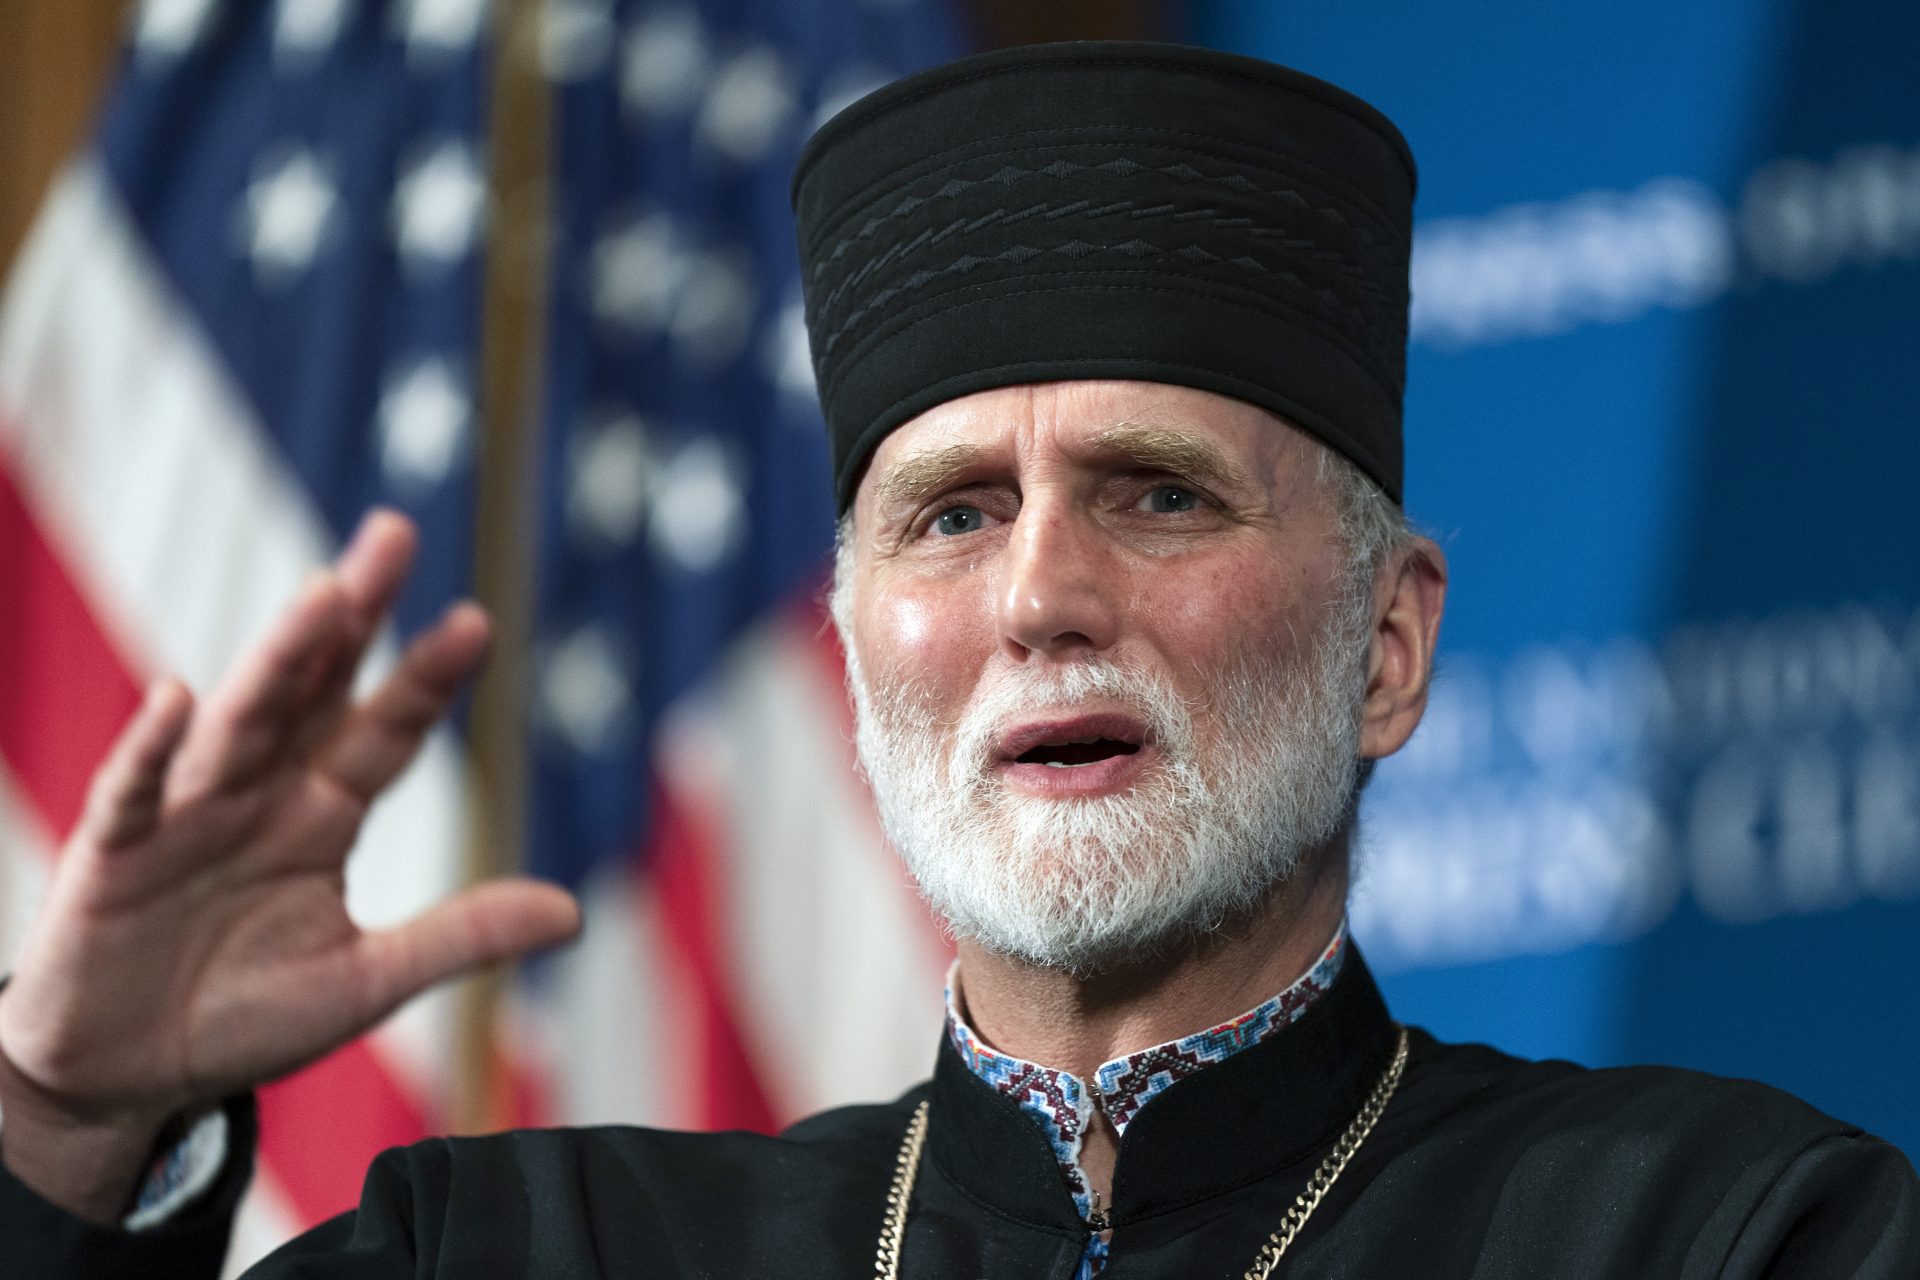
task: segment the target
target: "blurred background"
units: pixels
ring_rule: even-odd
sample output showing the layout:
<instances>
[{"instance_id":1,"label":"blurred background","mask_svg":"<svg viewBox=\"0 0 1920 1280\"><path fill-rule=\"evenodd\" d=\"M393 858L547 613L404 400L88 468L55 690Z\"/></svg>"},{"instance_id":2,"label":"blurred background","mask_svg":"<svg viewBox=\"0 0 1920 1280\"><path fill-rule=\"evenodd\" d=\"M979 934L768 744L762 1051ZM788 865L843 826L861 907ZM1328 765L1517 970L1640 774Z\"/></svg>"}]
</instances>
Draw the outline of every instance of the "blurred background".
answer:
<instances>
[{"instance_id":1,"label":"blurred background","mask_svg":"<svg viewBox=\"0 0 1920 1280\"><path fill-rule=\"evenodd\" d=\"M1089 35L1175 38L1280 60L1359 92L1400 123L1421 163L1407 420L1409 509L1452 557L1453 591L1429 720L1369 788L1354 929L1400 1018L1532 1056L1669 1063L1767 1080L1920 1153L1920 564L1911 530L1920 472L1920 17L1857 0L1316 5L1238 0L1029 5L980 0L10 0L0 72L0 686L0 945L19 938L95 762L156 671L206 686L373 503L419 519L426 542L395 636L470 593L495 610L502 642L487 679L368 828L348 888L363 922L401 919L468 879L523 865L582 891L590 923L578 948L416 1003L373 1036L263 1093L263 1157L235 1262L350 1204L373 1151L447 1129L600 1121L770 1128L833 1102L892 1095L931 1062L948 947L882 844L851 766L839 655L818 608L832 513L796 279L785 187L800 143L837 108L895 75L981 47Z\"/></svg>"}]
</instances>

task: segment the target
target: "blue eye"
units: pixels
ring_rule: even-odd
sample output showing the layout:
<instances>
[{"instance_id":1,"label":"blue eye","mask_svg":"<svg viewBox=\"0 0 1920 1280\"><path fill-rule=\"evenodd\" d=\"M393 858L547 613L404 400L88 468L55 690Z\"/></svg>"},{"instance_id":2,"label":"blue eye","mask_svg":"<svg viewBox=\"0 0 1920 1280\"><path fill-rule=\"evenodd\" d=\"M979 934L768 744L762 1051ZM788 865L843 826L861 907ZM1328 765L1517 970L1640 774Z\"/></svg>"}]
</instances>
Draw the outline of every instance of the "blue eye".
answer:
<instances>
[{"instance_id":1,"label":"blue eye","mask_svg":"<svg viewBox=\"0 0 1920 1280\"><path fill-rule=\"evenodd\" d=\"M940 513L934 523L934 527L941 535L950 536L975 531L983 527L984 515L976 506L958 505L947 509Z\"/></svg>"},{"instance_id":2,"label":"blue eye","mask_svg":"<svg viewBox=\"0 0 1920 1280\"><path fill-rule=\"evenodd\" d=\"M1157 513L1178 513L1196 509L1200 504L1199 498L1188 489L1171 485L1162 485L1154 488L1146 496L1145 500L1148 510Z\"/></svg>"}]
</instances>

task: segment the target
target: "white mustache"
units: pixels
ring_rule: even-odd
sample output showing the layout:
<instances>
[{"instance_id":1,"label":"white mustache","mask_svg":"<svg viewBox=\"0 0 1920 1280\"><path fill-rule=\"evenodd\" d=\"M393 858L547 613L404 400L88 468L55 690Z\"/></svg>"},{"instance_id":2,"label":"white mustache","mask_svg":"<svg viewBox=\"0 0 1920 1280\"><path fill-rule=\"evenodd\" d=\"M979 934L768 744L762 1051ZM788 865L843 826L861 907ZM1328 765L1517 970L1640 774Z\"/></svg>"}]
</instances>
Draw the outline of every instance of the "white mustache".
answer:
<instances>
[{"instance_id":1,"label":"white mustache","mask_svg":"<svg viewBox=\"0 0 1920 1280\"><path fill-rule=\"evenodd\" d=\"M1094 654L1069 666L1021 669L1021 674L1005 676L973 698L954 727L948 778L950 787L969 788L985 784L995 761L995 746L1013 724L1040 711L1123 710L1142 721L1149 741L1170 756L1183 757L1191 753L1196 736L1192 708L1163 677Z\"/></svg>"}]
</instances>

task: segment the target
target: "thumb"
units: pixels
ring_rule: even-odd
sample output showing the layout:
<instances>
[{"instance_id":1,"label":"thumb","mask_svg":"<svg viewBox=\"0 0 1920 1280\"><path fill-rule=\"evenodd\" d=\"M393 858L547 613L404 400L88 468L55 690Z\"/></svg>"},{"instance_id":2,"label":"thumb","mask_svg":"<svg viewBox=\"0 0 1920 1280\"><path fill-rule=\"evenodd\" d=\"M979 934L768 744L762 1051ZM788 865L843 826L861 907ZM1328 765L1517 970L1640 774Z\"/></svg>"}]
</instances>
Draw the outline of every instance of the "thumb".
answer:
<instances>
[{"instance_id":1,"label":"thumb","mask_svg":"<svg viewBox=\"0 0 1920 1280\"><path fill-rule=\"evenodd\" d=\"M570 940L579 932L582 911L572 894L544 881L514 877L489 881L466 890L398 927L365 933L357 943L368 995L377 1007L369 1015L376 1019L434 984L482 966Z\"/></svg>"}]
</instances>

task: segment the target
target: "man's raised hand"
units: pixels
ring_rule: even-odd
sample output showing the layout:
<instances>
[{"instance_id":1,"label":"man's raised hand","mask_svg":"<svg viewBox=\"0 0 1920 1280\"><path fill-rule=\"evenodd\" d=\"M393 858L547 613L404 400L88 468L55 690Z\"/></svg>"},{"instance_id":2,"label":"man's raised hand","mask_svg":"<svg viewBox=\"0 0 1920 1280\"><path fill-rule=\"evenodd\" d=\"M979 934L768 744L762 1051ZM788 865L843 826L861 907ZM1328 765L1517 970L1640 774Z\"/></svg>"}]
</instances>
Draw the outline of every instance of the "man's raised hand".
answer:
<instances>
[{"instance_id":1,"label":"man's raised hand","mask_svg":"<svg viewBox=\"0 0 1920 1280\"><path fill-rule=\"evenodd\" d=\"M345 1042L433 983L491 961L564 940L578 928L578 907L564 891L529 880L502 880L471 888L395 929L362 932L346 914L343 866L371 802L398 777L485 653L488 623L476 605L460 604L412 641L393 673L363 702L350 699L354 673L410 567L416 536L402 516L370 515L332 570L315 575L263 639L199 706L178 681L157 681L99 770L0 1004L0 1160L43 1195L97 1221L119 1216L166 1120L297 1068Z\"/></svg>"}]
</instances>

